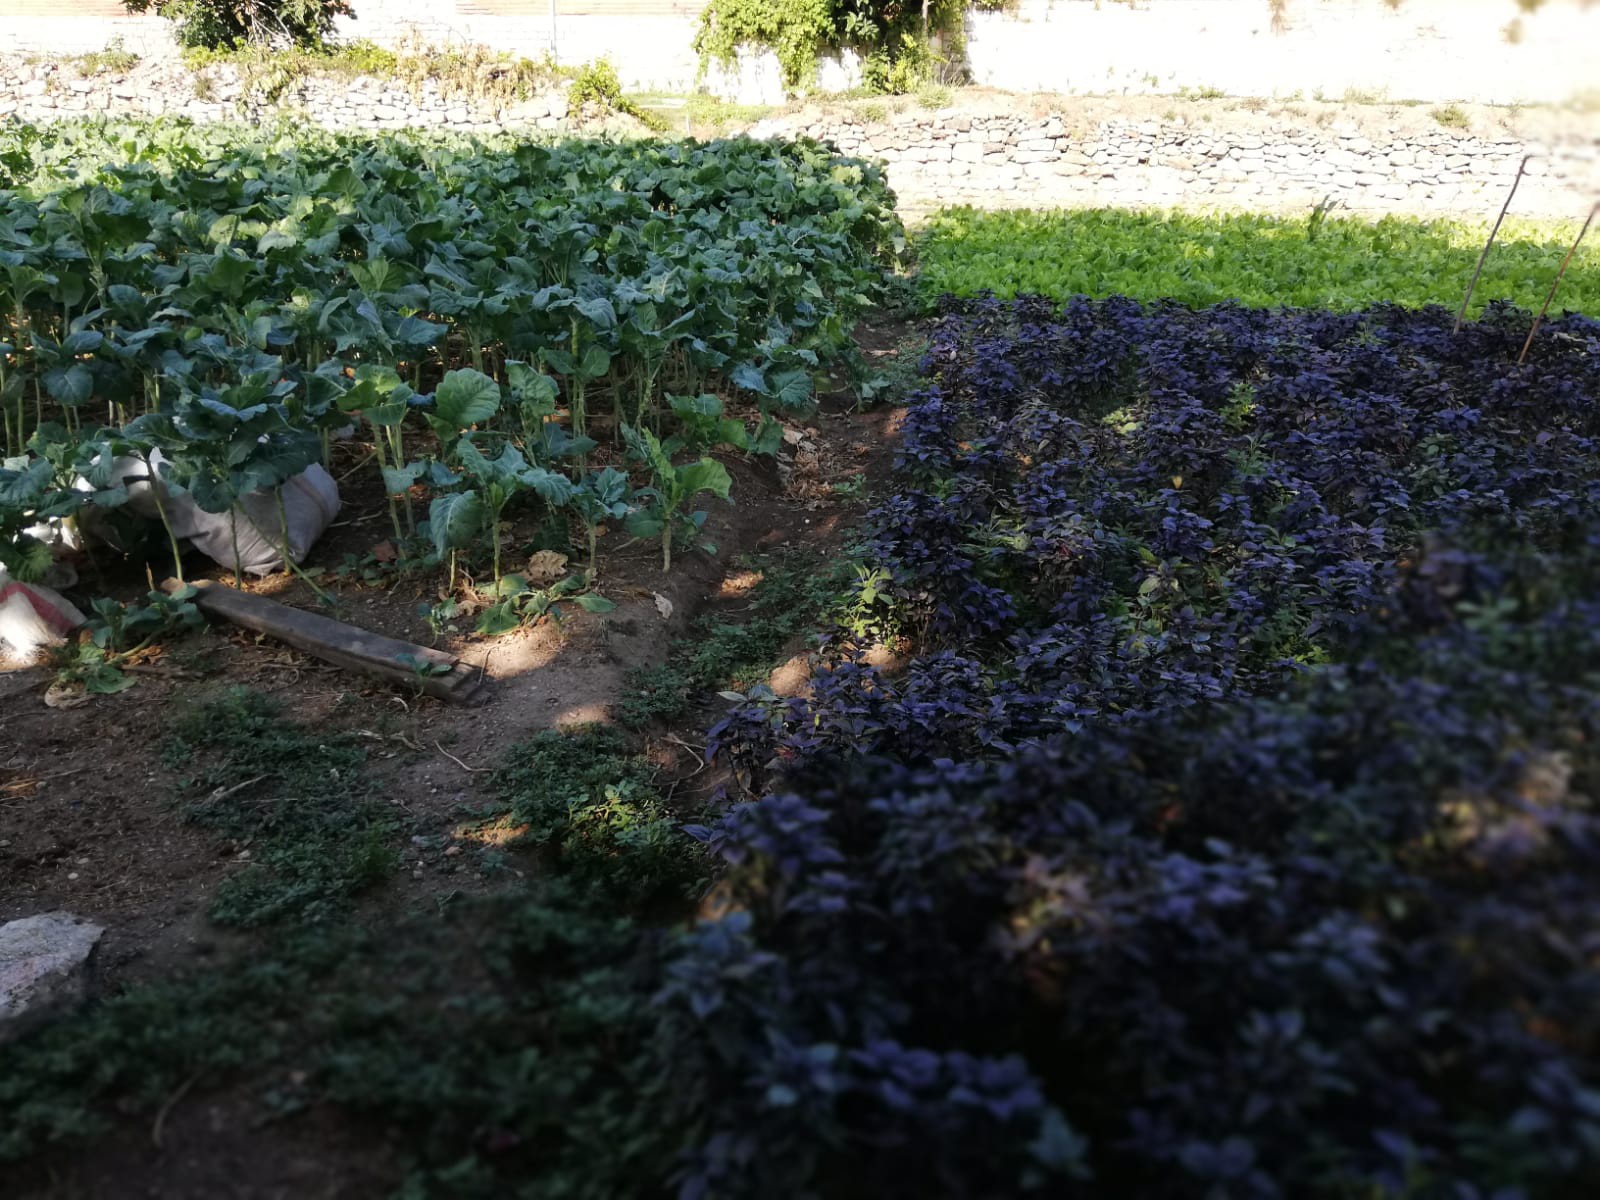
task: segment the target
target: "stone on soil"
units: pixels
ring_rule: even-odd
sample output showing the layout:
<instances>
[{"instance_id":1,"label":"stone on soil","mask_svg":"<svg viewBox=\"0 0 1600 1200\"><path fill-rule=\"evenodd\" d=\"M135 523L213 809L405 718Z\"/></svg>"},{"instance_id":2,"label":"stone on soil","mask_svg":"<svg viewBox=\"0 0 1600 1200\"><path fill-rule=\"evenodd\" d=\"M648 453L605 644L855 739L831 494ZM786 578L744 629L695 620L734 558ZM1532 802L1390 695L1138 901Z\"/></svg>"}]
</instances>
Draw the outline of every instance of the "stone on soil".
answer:
<instances>
[{"instance_id":1,"label":"stone on soil","mask_svg":"<svg viewBox=\"0 0 1600 1200\"><path fill-rule=\"evenodd\" d=\"M10 1041L79 1005L87 996L91 986L94 952L104 929L66 912L51 912L0 924L0 1044Z\"/></svg>"}]
</instances>

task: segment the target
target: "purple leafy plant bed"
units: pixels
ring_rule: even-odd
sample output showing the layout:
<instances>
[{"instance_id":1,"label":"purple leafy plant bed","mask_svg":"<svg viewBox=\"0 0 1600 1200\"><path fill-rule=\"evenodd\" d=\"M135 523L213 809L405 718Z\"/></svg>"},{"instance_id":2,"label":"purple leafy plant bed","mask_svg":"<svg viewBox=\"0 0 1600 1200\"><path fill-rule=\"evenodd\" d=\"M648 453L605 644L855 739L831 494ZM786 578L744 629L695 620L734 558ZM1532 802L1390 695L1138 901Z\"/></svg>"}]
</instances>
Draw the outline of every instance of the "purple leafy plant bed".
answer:
<instances>
[{"instance_id":1,"label":"purple leafy plant bed","mask_svg":"<svg viewBox=\"0 0 1600 1200\"><path fill-rule=\"evenodd\" d=\"M660 999L707 1130L686 1170L685 1194L1048 1195L1171 1197L1574 1197L1600 1194L1600 827L1595 812L1600 714L1600 322L1571 315L1545 327L1526 366L1514 365L1529 316L1497 308L1456 336L1443 310L1293 311L992 299L945 306L907 419L896 490L870 517L867 563L892 577L871 614L917 648L893 676L864 665L846 639L808 697L741 704L713 732L714 746L762 795L697 833L728 861L736 915L701 925L679 954Z\"/></svg>"}]
</instances>

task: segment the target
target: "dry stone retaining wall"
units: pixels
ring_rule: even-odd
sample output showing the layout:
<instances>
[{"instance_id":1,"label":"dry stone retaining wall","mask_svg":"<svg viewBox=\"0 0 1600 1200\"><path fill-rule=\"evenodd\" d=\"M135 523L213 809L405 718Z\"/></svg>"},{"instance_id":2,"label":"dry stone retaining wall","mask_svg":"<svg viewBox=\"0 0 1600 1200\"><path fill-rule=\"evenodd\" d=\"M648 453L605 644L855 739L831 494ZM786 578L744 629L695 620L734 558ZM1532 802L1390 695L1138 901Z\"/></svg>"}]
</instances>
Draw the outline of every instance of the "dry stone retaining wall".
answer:
<instances>
[{"instance_id":1,"label":"dry stone retaining wall","mask_svg":"<svg viewBox=\"0 0 1600 1200\"><path fill-rule=\"evenodd\" d=\"M1538 5L1517 5L1508 0L1225 0L1014 0L999 11L971 11L968 20L968 56L976 83L1019 91L1112 95L1172 94L1182 89L1218 88L1227 95L1343 99L1350 90L1394 99L1496 103L1561 103L1600 84L1595 68L1600 36L1600 7L1587 0L1544 0Z\"/></svg>"},{"instance_id":2,"label":"dry stone retaining wall","mask_svg":"<svg viewBox=\"0 0 1600 1200\"><path fill-rule=\"evenodd\" d=\"M142 62L127 73L83 77L74 63L0 58L0 114L37 122L68 117L174 115L204 122L262 118L281 111L330 129L422 127L482 132L505 128L561 129L567 125L568 105L563 91L505 102L442 89L431 80L414 89L404 84L371 78L307 77L273 100L250 96L234 67L216 66L197 73L174 61Z\"/></svg>"},{"instance_id":3,"label":"dry stone retaining wall","mask_svg":"<svg viewBox=\"0 0 1600 1200\"><path fill-rule=\"evenodd\" d=\"M1331 114L1321 120L1234 113L1216 127L1190 116L1161 115L1149 102L1067 101L1058 113L944 111L903 113L874 121L857 111L825 115L806 112L760 122L751 131L758 136L809 136L834 143L845 152L884 159L903 210L915 212L958 203L984 207L1205 207L1297 209L1331 197L1354 212L1494 215L1525 153L1537 153L1517 194L1515 213L1545 217L1581 217L1600 192L1596 140L1573 133L1540 137L1499 127L1462 131L1441 127L1424 111L1398 123Z\"/></svg>"}]
</instances>

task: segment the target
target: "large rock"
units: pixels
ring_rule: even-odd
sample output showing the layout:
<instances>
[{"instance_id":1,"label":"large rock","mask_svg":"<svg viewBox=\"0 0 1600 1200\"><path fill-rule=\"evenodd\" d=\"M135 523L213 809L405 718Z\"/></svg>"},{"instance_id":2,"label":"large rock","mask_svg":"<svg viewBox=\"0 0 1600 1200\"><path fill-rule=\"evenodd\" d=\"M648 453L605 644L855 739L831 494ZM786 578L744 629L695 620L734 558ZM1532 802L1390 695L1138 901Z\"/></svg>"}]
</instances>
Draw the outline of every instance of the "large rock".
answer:
<instances>
[{"instance_id":1,"label":"large rock","mask_svg":"<svg viewBox=\"0 0 1600 1200\"><path fill-rule=\"evenodd\" d=\"M0 1043L7 1042L81 1003L87 997L92 981L93 955L104 929L65 912L53 912L15 920L0 926Z\"/></svg>"}]
</instances>

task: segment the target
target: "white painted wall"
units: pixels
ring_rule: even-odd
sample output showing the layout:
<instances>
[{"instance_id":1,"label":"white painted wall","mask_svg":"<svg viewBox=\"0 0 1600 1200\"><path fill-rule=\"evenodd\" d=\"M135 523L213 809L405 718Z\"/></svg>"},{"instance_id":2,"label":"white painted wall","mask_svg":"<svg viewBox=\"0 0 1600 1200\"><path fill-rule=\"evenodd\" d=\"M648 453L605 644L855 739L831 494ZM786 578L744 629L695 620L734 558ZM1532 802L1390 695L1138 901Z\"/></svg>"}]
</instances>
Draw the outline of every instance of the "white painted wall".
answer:
<instances>
[{"instance_id":1,"label":"white painted wall","mask_svg":"<svg viewBox=\"0 0 1600 1200\"><path fill-rule=\"evenodd\" d=\"M28 15L19 16L5 15L4 5L0 3L0 53L50 54L69 55L101 50L114 40L120 40L127 49L147 57L164 57L175 53L167 22L153 16L121 17L43 16L30 6Z\"/></svg>"},{"instance_id":2,"label":"white painted wall","mask_svg":"<svg viewBox=\"0 0 1600 1200\"><path fill-rule=\"evenodd\" d=\"M1600 0L1550 0L1537 12L1523 15L1514 0L1403 0L1396 9L1380 0L1287 0L1287 28L1275 32L1267 0L1019 0L1011 13L971 13L968 24L969 57L978 83L1010 90L1114 95L1215 88L1234 95L1344 97L1349 89L1399 100L1559 103L1600 87ZM694 86L699 68L691 45L703 0L615 0L618 12L606 13L611 0L558 0L555 40L559 60L570 65L608 56L630 88L681 92ZM437 42L477 43L536 58L552 44L548 6L529 2L520 15L485 15L473 0L354 0L359 17L342 32L390 45L420 34ZM0 0L0 52L75 53L101 48L114 36L143 55L171 52L162 22L155 18L7 15L8 0ZM718 89L748 99L773 100L775 62L757 63ZM9 0L12 12L40 13L42 0ZM1509 43L1505 28L1520 15L1520 43Z\"/></svg>"},{"instance_id":3,"label":"white painted wall","mask_svg":"<svg viewBox=\"0 0 1600 1200\"><path fill-rule=\"evenodd\" d=\"M1377 0L1286 0L1286 28L1276 29L1266 0L1020 0L1012 12L971 14L968 21L969 57L977 83L1009 90L1104 94L1144 94L1213 87L1232 95L1343 98L1348 90L1382 94L1385 98L1494 103L1560 103L1600 87L1600 4L1592 0L1550 0L1535 13L1525 14L1513 0L1403 0L1396 8ZM1516 19L1521 41L1508 41L1508 27Z\"/></svg>"},{"instance_id":4,"label":"white painted wall","mask_svg":"<svg viewBox=\"0 0 1600 1200\"><path fill-rule=\"evenodd\" d=\"M475 13L471 4L445 0L355 0L356 20L340 22L342 35L392 46L420 35L439 43L479 44L534 59L554 48L558 62L571 66L607 57L617 69L625 87L638 90L687 91L694 87L699 61L692 48L701 2L631 6L635 10L619 15L606 15L604 0L585 2L581 14L562 13L562 0L558 0L553 41L548 4L527 5L528 13L510 16Z\"/></svg>"}]
</instances>

